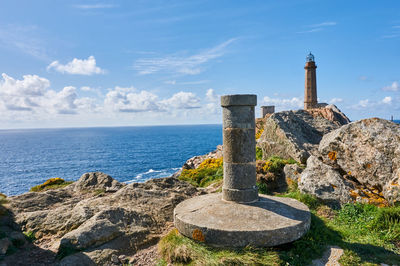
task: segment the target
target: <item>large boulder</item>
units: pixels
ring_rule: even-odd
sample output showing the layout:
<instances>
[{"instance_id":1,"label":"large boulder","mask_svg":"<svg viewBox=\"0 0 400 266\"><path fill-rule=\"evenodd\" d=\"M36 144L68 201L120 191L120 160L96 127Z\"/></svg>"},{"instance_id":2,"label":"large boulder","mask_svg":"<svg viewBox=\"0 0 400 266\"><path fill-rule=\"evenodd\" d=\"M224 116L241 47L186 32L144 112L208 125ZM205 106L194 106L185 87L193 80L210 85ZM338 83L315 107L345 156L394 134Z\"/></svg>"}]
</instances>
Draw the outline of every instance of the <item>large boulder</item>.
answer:
<instances>
[{"instance_id":1,"label":"large boulder","mask_svg":"<svg viewBox=\"0 0 400 266\"><path fill-rule=\"evenodd\" d=\"M287 159L292 158L304 164L309 156L316 153L319 143L324 135L348 122L336 107L328 106L323 108L318 108L310 110L285 111L272 114L265 122L264 130L257 142L257 146L262 149L264 159L276 155ZM342 118L337 120L336 116Z\"/></svg>"},{"instance_id":2,"label":"large boulder","mask_svg":"<svg viewBox=\"0 0 400 266\"><path fill-rule=\"evenodd\" d=\"M311 193L323 199L327 197L322 192L331 187L330 199L342 203L352 200L373 203L379 205L393 204L400 201L399 185L400 161L400 125L383 119L369 118L348 124L325 135L320 142L317 156L309 158L306 169L303 173L299 185L300 190Z\"/></svg>"},{"instance_id":3,"label":"large boulder","mask_svg":"<svg viewBox=\"0 0 400 266\"><path fill-rule=\"evenodd\" d=\"M37 240L35 242L40 248L57 252L59 257L64 258L60 261L60 265L70 265L80 261L79 265L101 265L110 264L111 258L120 255L133 256L141 246L154 243L173 220L173 209L180 202L199 193L194 187L187 183L172 177L150 180L144 183L134 183L127 185L118 182L106 174L97 172L84 174L78 181L64 188L37 193L27 193L9 198L9 207L12 214L14 226L19 227L21 231L33 232ZM8 261L8 263L19 263L15 261ZM25 261L26 265L31 262Z\"/></svg>"}]
</instances>

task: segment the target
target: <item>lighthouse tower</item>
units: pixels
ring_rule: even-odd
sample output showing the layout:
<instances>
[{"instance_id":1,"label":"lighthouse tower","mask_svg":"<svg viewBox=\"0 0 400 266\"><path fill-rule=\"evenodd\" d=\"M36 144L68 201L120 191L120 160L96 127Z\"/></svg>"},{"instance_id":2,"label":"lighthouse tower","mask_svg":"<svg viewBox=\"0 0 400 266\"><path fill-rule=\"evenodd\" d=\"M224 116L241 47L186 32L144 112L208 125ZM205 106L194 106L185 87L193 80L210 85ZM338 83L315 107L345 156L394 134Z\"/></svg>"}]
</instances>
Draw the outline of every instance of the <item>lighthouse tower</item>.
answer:
<instances>
[{"instance_id":1,"label":"lighthouse tower","mask_svg":"<svg viewBox=\"0 0 400 266\"><path fill-rule=\"evenodd\" d=\"M317 96L316 75L316 69L317 67L314 60L314 56L310 52L306 58L306 63L304 68L305 70L305 84L304 105L304 109L316 108L317 106Z\"/></svg>"}]
</instances>

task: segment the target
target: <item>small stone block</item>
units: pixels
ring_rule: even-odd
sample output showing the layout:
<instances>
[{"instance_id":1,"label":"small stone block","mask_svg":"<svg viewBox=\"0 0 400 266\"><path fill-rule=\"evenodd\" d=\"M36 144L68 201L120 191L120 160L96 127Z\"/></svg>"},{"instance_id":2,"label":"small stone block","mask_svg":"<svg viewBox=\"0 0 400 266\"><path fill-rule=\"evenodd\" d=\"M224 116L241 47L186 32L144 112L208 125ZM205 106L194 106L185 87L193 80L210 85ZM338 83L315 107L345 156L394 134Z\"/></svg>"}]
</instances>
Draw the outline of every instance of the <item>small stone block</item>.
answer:
<instances>
[{"instance_id":1,"label":"small stone block","mask_svg":"<svg viewBox=\"0 0 400 266\"><path fill-rule=\"evenodd\" d=\"M258 200L258 189L255 185L253 188L243 189L234 189L222 187L222 199L226 201L231 201L239 203L249 203L254 202Z\"/></svg>"},{"instance_id":2,"label":"small stone block","mask_svg":"<svg viewBox=\"0 0 400 266\"><path fill-rule=\"evenodd\" d=\"M228 176L231 178L224 178L224 187L227 188L243 189L255 187L256 183L256 167L255 163L245 163L241 164L224 162L224 176Z\"/></svg>"},{"instance_id":3,"label":"small stone block","mask_svg":"<svg viewBox=\"0 0 400 266\"><path fill-rule=\"evenodd\" d=\"M247 129L255 128L255 118L254 107L250 106L229 106L224 108L223 109L223 128L249 128Z\"/></svg>"},{"instance_id":4,"label":"small stone block","mask_svg":"<svg viewBox=\"0 0 400 266\"><path fill-rule=\"evenodd\" d=\"M255 162L255 131L256 130L252 129L225 128L227 129L223 129L223 139L224 147L223 152L224 162L235 163L242 163Z\"/></svg>"}]
</instances>

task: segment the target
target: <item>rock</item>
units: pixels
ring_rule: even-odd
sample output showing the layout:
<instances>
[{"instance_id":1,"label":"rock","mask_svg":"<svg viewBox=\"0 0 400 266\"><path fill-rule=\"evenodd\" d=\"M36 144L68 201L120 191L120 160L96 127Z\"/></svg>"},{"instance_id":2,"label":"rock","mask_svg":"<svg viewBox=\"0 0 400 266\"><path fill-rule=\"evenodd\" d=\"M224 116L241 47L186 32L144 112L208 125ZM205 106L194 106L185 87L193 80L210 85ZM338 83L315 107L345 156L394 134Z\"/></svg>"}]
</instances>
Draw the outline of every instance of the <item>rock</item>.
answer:
<instances>
[{"instance_id":1,"label":"rock","mask_svg":"<svg viewBox=\"0 0 400 266\"><path fill-rule=\"evenodd\" d=\"M349 194L354 201L367 202L378 205L394 204L400 200L400 187L399 183L400 165L400 125L394 123L386 120L375 118L371 118L354 122L346 125L325 135L321 141L318 150L318 158L313 158L308 162L306 170L303 172L299 186L302 191L308 191L319 197L321 195L317 192L322 184L343 184L345 187L338 186L333 193L341 203L349 201ZM334 179L338 183L333 183Z\"/></svg>"},{"instance_id":2,"label":"rock","mask_svg":"<svg viewBox=\"0 0 400 266\"><path fill-rule=\"evenodd\" d=\"M350 195L350 189L348 188L353 188L351 183L345 179L335 170L330 166L325 164L316 157L311 155L307 161L307 166L301 175L300 181L298 184L299 189L303 192L312 194L325 201L326 203L334 205L336 207L339 203L343 203L350 202L352 199Z\"/></svg>"},{"instance_id":3,"label":"rock","mask_svg":"<svg viewBox=\"0 0 400 266\"><path fill-rule=\"evenodd\" d=\"M4 238L0 239L0 255L5 255L10 247L12 246L12 243L9 238Z\"/></svg>"},{"instance_id":4,"label":"rock","mask_svg":"<svg viewBox=\"0 0 400 266\"><path fill-rule=\"evenodd\" d=\"M267 120L266 118L264 130L257 142L257 146L261 148L263 152L263 158L265 159L273 155L276 155L287 159L292 158L299 162L304 163L311 154L315 154L317 151L319 142L322 140L323 135L341 126L343 121L331 121L323 117L323 115L315 115L320 113L327 112L324 108L316 108L312 115L309 111L300 110L294 111L285 111L272 114ZM333 111L334 109L328 109Z\"/></svg>"},{"instance_id":5,"label":"rock","mask_svg":"<svg viewBox=\"0 0 400 266\"><path fill-rule=\"evenodd\" d=\"M110 176L106 174L99 172L90 172L92 173L87 173L81 176L81 177L74 185L74 190L77 191L83 191L92 190L90 191L99 190L104 190L108 192L114 192L123 187L123 184L118 182Z\"/></svg>"},{"instance_id":6,"label":"rock","mask_svg":"<svg viewBox=\"0 0 400 266\"><path fill-rule=\"evenodd\" d=\"M104 173L89 173L83 175L77 182L61 189L51 190L40 193L29 193L9 198L10 211L14 214L14 222L23 231L34 232L37 239L34 243L45 249L51 248L62 258L60 265L102 265L110 263L112 254L131 256L142 246L157 240L167 224L173 222L173 210L178 203L199 193L196 188L187 183L171 177L151 180L144 183L134 183L127 185L123 185ZM107 190L114 193L104 193L100 195L93 192L100 189Z\"/></svg>"},{"instance_id":7,"label":"rock","mask_svg":"<svg viewBox=\"0 0 400 266\"><path fill-rule=\"evenodd\" d=\"M315 108L304 110L310 113L313 117L322 117L337 124L339 126L344 125L350 123L350 122L349 118L334 105L330 103L330 105L323 106L323 108Z\"/></svg>"},{"instance_id":8,"label":"rock","mask_svg":"<svg viewBox=\"0 0 400 266\"><path fill-rule=\"evenodd\" d=\"M120 263L120 262L118 258L114 253L111 257L111 262L116 264Z\"/></svg>"},{"instance_id":9,"label":"rock","mask_svg":"<svg viewBox=\"0 0 400 266\"><path fill-rule=\"evenodd\" d=\"M291 181L298 182L300 179L301 173L302 173L304 169L297 164L286 164L284 167L283 172L285 179L290 179Z\"/></svg>"},{"instance_id":10,"label":"rock","mask_svg":"<svg viewBox=\"0 0 400 266\"><path fill-rule=\"evenodd\" d=\"M222 149L223 149L222 145L218 145L216 150L209 153L205 155L197 156L195 156L187 160L183 166L182 169L194 169L198 167L204 160L211 158L221 158L222 156Z\"/></svg>"}]
</instances>

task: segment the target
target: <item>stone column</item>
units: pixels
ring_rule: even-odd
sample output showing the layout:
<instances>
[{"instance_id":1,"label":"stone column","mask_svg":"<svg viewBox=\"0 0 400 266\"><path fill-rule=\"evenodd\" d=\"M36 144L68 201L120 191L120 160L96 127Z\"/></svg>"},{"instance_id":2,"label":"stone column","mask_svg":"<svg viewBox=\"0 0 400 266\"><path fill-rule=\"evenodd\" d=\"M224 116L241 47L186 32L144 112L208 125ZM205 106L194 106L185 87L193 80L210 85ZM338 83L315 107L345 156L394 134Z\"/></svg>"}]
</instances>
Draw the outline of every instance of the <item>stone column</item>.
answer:
<instances>
[{"instance_id":1,"label":"stone column","mask_svg":"<svg viewBox=\"0 0 400 266\"><path fill-rule=\"evenodd\" d=\"M257 95L226 95L221 97L221 105L223 108L223 156L224 178L222 192L222 199L228 201L241 202L245 203L258 201L258 190L256 184L255 145L255 117L254 108L257 103Z\"/></svg>"}]
</instances>

